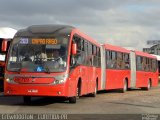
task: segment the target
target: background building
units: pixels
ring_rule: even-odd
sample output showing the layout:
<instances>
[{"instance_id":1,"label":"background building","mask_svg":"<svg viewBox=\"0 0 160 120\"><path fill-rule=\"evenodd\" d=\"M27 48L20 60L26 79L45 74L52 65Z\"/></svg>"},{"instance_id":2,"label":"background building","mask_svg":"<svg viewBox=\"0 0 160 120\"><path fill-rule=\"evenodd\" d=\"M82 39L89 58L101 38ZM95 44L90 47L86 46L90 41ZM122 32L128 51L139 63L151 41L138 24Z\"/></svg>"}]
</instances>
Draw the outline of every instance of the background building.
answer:
<instances>
[{"instance_id":1,"label":"background building","mask_svg":"<svg viewBox=\"0 0 160 120\"><path fill-rule=\"evenodd\" d=\"M160 40L155 40L151 41L147 41L147 45L151 47L145 48L143 48L143 52L145 52L151 54L160 55Z\"/></svg>"}]
</instances>

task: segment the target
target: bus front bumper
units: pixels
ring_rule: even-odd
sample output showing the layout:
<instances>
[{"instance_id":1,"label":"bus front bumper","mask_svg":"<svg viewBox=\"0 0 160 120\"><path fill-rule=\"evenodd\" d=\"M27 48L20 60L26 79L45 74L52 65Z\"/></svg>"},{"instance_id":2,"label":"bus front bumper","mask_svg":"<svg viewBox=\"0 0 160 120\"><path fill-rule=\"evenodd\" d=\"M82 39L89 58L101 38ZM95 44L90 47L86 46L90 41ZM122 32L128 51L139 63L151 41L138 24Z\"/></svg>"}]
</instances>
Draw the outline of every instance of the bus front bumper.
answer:
<instances>
[{"instance_id":1,"label":"bus front bumper","mask_svg":"<svg viewBox=\"0 0 160 120\"><path fill-rule=\"evenodd\" d=\"M58 96L65 97L69 96L67 94L67 90L65 84L53 85L25 85L11 84L7 83L6 85L5 83L4 95L9 95L24 96Z\"/></svg>"}]
</instances>

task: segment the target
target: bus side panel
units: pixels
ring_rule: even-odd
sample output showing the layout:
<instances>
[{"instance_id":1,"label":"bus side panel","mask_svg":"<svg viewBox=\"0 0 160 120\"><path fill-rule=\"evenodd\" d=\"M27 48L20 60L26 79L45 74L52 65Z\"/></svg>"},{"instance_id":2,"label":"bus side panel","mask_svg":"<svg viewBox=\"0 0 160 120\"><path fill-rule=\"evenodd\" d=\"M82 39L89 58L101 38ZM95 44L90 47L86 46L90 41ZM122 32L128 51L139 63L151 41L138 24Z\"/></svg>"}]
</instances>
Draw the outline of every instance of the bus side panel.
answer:
<instances>
[{"instance_id":1,"label":"bus side panel","mask_svg":"<svg viewBox=\"0 0 160 120\"><path fill-rule=\"evenodd\" d=\"M146 78L144 82L143 86L147 87L149 80L151 80L151 83L154 79L154 73L152 72L146 72L145 74L145 78Z\"/></svg>"},{"instance_id":2,"label":"bus side panel","mask_svg":"<svg viewBox=\"0 0 160 120\"><path fill-rule=\"evenodd\" d=\"M158 84L158 72L153 73L153 72L138 71L137 72L137 80L136 87L147 87L149 80L151 80L152 87L153 86L157 86Z\"/></svg>"},{"instance_id":3,"label":"bus side panel","mask_svg":"<svg viewBox=\"0 0 160 120\"><path fill-rule=\"evenodd\" d=\"M147 81L148 77L147 79L147 73L143 71L137 71L136 74L136 87L143 87L147 86Z\"/></svg>"},{"instance_id":4,"label":"bus side panel","mask_svg":"<svg viewBox=\"0 0 160 120\"><path fill-rule=\"evenodd\" d=\"M86 66L79 66L75 68L71 71L69 79L70 83L69 81L70 84L69 93L70 96L76 96L76 92L78 83L79 80L80 83L81 95L82 95L87 93L88 85L87 87L88 83L87 77L89 76L86 77L87 73L86 70Z\"/></svg>"},{"instance_id":5,"label":"bus side panel","mask_svg":"<svg viewBox=\"0 0 160 120\"><path fill-rule=\"evenodd\" d=\"M100 79L100 75L101 73L100 68L91 66L86 66L85 69L87 71L82 71L84 72L83 75L80 75L86 79L86 80L87 81L82 83L85 84L85 88L82 88L82 93L86 94L91 93L93 93L95 89L96 85L96 80L98 80L98 84L97 82L98 86L100 83L99 84ZM84 93L83 91L84 89Z\"/></svg>"},{"instance_id":6,"label":"bus side panel","mask_svg":"<svg viewBox=\"0 0 160 120\"><path fill-rule=\"evenodd\" d=\"M101 79L102 72L101 68L96 68L96 81L98 78L98 90L105 90L101 88L102 80L101 81L102 77Z\"/></svg>"},{"instance_id":7,"label":"bus side panel","mask_svg":"<svg viewBox=\"0 0 160 120\"><path fill-rule=\"evenodd\" d=\"M93 93L95 89L96 85L96 79L100 79L97 77L99 76L98 73L99 75L98 71L99 73L98 68L91 66L93 67L88 67L89 70L87 75L85 76L87 76L89 80L88 81L88 89L87 93Z\"/></svg>"},{"instance_id":8,"label":"bus side panel","mask_svg":"<svg viewBox=\"0 0 160 120\"><path fill-rule=\"evenodd\" d=\"M127 80L129 82L130 77L129 79L130 71L128 70L117 70L116 75L117 73L117 78L114 80L116 80L115 83L116 81L115 88L123 88L124 86L124 81Z\"/></svg>"},{"instance_id":9,"label":"bus side panel","mask_svg":"<svg viewBox=\"0 0 160 120\"><path fill-rule=\"evenodd\" d=\"M118 75L114 72L117 70L106 69L106 76L107 74L106 79L106 90L113 89L115 88L115 83L116 85L115 80L117 76Z\"/></svg>"},{"instance_id":10,"label":"bus side panel","mask_svg":"<svg viewBox=\"0 0 160 120\"><path fill-rule=\"evenodd\" d=\"M114 89L123 88L124 84L124 81L127 77L128 81L128 84L130 84L130 70L115 70L107 69L106 72L107 75L106 80L107 78L107 82L106 85L107 83L107 88L105 89Z\"/></svg>"},{"instance_id":11,"label":"bus side panel","mask_svg":"<svg viewBox=\"0 0 160 120\"><path fill-rule=\"evenodd\" d=\"M152 79L152 86L158 86L158 71L152 73L154 74L151 76L153 76Z\"/></svg>"},{"instance_id":12,"label":"bus side panel","mask_svg":"<svg viewBox=\"0 0 160 120\"><path fill-rule=\"evenodd\" d=\"M80 83L80 90L81 95L83 95L94 92L94 90L96 83L95 85L96 81L96 77L97 78L99 79L100 77L99 78L100 74L100 68L91 67L85 66L79 66L77 67L71 71L69 79L69 96L76 96L76 93L78 82ZM99 81L101 80L97 80Z\"/></svg>"}]
</instances>

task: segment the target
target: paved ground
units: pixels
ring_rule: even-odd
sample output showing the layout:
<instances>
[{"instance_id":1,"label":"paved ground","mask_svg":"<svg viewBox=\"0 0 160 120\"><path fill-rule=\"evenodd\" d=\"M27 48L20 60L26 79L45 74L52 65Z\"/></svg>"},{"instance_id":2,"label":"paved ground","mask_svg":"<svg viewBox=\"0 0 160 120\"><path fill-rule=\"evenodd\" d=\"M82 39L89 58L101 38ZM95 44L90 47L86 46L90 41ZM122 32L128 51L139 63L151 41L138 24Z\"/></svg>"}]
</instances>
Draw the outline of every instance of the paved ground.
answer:
<instances>
[{"instance_id":1,"label":"paved ground","mask_svg":"<svg viewBox=\"0 0 160 120\"><path fill-rule=\"evenodd\" d=\"M37 114L46 113L58 113L63 114L61 113L72 114L92 114L89 118L90 118L94 117L92 115L95 114L147 114L160 114L160 87L152 88L150 91L134 90L127 91L126 93L121 93L117 90L111 91L103 91L101 92L94 98L88 96L84 96L79 99L76 104L70 104L66 99L62 98L53 98L49 97L45 98L33 98L31 104L24 104L23 101L22 97L7 97L1 96L0 99L0 113L39 113Z\"/></svg>"}]
</instances>

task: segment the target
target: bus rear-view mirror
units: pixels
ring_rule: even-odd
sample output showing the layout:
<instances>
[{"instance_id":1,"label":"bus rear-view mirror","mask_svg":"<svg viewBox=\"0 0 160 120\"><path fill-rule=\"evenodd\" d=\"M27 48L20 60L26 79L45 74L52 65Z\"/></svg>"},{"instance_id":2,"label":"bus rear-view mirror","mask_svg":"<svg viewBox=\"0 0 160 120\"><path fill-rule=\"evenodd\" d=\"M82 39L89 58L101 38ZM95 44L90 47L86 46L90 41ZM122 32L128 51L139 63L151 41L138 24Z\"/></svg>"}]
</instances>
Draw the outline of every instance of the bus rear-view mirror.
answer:
<instances>
[{"instance_id":1,"label":"bus rear-view mirror","mask_svg":"<svg viewBox=\"0 0 160 120\"><path fill-rule=\"evenodd\" d=\"M7 45L8 41L4 39L2 42L2 46L1 50L4 52L8 51L7 50Z\"/></svg>"}]
</instances>

